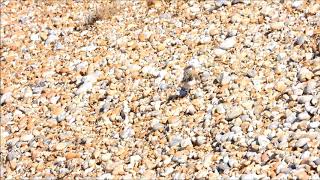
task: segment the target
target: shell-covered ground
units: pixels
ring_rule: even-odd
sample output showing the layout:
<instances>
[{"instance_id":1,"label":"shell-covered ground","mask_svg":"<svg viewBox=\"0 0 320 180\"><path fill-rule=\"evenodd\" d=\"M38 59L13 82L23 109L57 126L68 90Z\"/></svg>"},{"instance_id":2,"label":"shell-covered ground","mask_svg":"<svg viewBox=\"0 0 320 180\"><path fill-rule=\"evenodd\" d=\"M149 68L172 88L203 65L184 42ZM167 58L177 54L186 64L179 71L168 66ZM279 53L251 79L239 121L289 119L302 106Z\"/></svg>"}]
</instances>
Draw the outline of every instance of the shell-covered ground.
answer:
<instances>
[{"instance_id":1,"label":"shell-covered ground","mask_svg":"<svg viewBox=\"0 0 320 180\"><path fill-rule=\"evenodd\" d=\"M1 124L1 155L0 176L5 179L28 178L62 178L137 179L271 179L320 179L320 0L189 0L131 0L97 1L69 0L29 1L2 0L1 5Z\"/></svg>"}]
</instances>

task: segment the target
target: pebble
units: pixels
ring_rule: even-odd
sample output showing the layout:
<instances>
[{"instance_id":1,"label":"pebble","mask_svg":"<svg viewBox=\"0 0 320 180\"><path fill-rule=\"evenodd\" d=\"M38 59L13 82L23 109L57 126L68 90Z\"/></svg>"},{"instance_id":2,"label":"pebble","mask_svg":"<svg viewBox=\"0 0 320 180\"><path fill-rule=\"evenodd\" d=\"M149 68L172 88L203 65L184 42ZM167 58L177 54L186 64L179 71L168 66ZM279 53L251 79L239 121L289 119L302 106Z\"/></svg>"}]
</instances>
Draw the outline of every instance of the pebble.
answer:
<instances>
[{"instance_id":1,"label":"pebble","mask_svg":"<svg viewBox=\"0 0 320 180\"><path fill-rule=\"evenodd\" d=\"M167 169L166 167L163 173L160 173L161 176L166 177L175 171L174 170L172 167L168 167Z\"/></svg>"},{"instance_id":2,"label":"pebble","mask_svg":"<svg viewBox=\"0 0 320 180\"><path fill-rule=\"evenodd\" d=\"M237 107L233 107L228 110L227 109L226 116L226 120L232 120L238 117L243 113L243 109L241 107L235 106Z\"/></svg>"},{"instance_id":3,"label":"pebble","mask_svg":"<svg viewBox=\"0 0 320 180\"><path fill-rule=\"evenodd\" d=\"M22 141L31 141L34 137L34 135L30 134L24 134L26 135L22 135L20 139Z\"/></svg>"},{"instance_id":4,"label":"pebble","mask_svg":"<svg viewBox=\"0 0 320 180\"><path fill-rule=\"evenodd\" d=\"M287 88L286 84L284 82L280 81L281 82L277 82L275 85L275 89L280 92L284 92Z\"/></svg>"},{"instance_id":5,"label":"pebble","mask_svg":"<svg viewBox=\"0 0 320 180\"><path fill-rule=\"evenodd\" d=\"M311 81L313 80L309 81L307 85L304 90L305 93L308 94L313 94L315 92L317 84L316 81Z\"/></svg>"},{"instance_id":6,"label":"pebble","mask_svg":"<svg viewBox=\"0 0 320 180\"><path fill-rule=\"evenodd\" d=\"M319 127L320 126L320 122L318 121L314 121L316 122L311 122L309 123L309 127L315 129Z\"/></svg>"},{"instance_id":7,"label":"pebble","mask_svg":"<svg viewBox=\"0 0 320 180\"><path fill-rule=\"evenodd\" d=\"M228 75L229 74L224 72L222 73L221 74L219 78L219 83L220 81L221 85L225 85L229 83L231 81L231 77Z\"/></svg>"},{"instance_id":8,"label":"pebble","mask_svg":"<svg viewBox=\"0 0 320 180\"><path fill-rule=\"evenodd\" d=\"M103 174L98 177L97 178L97 179L102 180L106 180L113 179L113 178L112 174L108 173L104 174Z\"/></svg>"},{"instance_id":9,"label":"pebble","mask_svg":"<svg viewBox=\"0 0 320 180\"><path fill-rule=\"evenodd\" d=\"M1 105L7 102L12 96L12 92L7 92L3 94L0 99L0 103Z\"/></svg>"},{"instance_id":10,"label":"pebble","mask_svg":"<svg viewBox=\"0 0 320 180\"><path fill-rule=\"evenodd\" d=\"M192 143L190 138L185 138L181 140L181 147L184 148L188 146L192 146Z\"/></svg>"},{"instance_id":11,"label":"pebble","mask_svg":"<svg viewBox=\"0 0 320 180\"><path fill-rule=\"evenodd\" d=\"M308 69L304 67L302 68L301 68L298 74L298 76L299 80L303 82L308 80L312 79L313 75L313 73Z\"/></svg>"},{"instance_id":12,"label":"pebble","mask_svg":"<svg viewBox=\"0 0 320 180\"><path fill-rule=\"evenodd\" d=\"M297 37L297 38L295 42L296 45L302 45L305 41L305 37L304 36L301 36Z\"/></svg>"},{"instance_id":13,"label":"pebble","mask_svg":"<svg viewBox=\"0 0 320 180\"><path fill-rule=\"evenodd\" d=\"M319 166L320 164L320 158L316 158L318 159L314 160L314 163Z\"/></svg>"},{"instance_id":14,"label":"pebble","mask_svg":"<svg viewBox=\"0 0 320 180\"><path fill-rule=\"evenodd\" d=\"M243 180L251 180L256 179L256 174L244 174L242 175L241 175L240 179Z\"/></svg>"},{"instance_id":15,"label":"pebble","mask_svg":"<svg viewBox=\"0 0 320 180\"><path fill-rule=\"evenodd\" d=\"M236 37L232 37L225 39L220 45L219 47L224 50L227 50L234 47L237 41L236 42Z\"/></svg>"},{"instance_id":16,"label":"pebble","mask_svg":"<svg viewBox=\"0 0 320 180\"><path fill-rule=\"evenodd\" d=\"M300 96L296 99L299 101L297 102L303 104L310 103L311 99L312 101L313 96L311 95L302 95L304 96Z\"/></svg>"},{"instance_id":17,"label":"pebble","mask_svg":"<svg viewBox=\"0 0 320 180\"><path fill-rule=\"evenodd\" d=\"M124 139L126 139L133 136L135 133L134 129L133 129L130 127L125 127L123 131L121 132L120 137Z\"/></svg>"},{"instance_id":18,"label":"pebble","mask_svg":"<svg viewBox=\"0 0 320 180\"><path fill-rule=\"evenodd\" d=\"M154 119L151 123L151 125L152 129L156 131L157 130L159 130L163 128L163 126L158 119Z\"/></svg>"},{"instance_id":19,"label":"pebble","mask_svg":"<svg viewBox=\"0 0 320 180\"><path fill-rule=\"evenodd\" d=\"M190 6L190 10L192 13L196 13L200 12L200 10L199 6L195 5L191 7Z\"/></svg>"},{"instance_id":20,"label":"pebble","mask_svg":"<svg viewBox=\"0 0 320 180\"><path fill-rule=\"evenodd\" d=\"M213 50L213 53L217 56L219 57L227 53L227 51L219 48L217 48Z\"/></svg>"},{"instance_id":21,"label":"pebble","mask_svg":"<svg viewBox=\"0 0 320 180\"><path fill-rule=\"evenodd\" d=\"M185 177L184 173L181 173L177 172L179 173L174 173L173 178L174 180L178 180L185 179Z\"/></svg>"},{"instance_id":22,"label":"pebble","mask_svg":"<svg viewBox=\"0 0 320 180\"><path fill-rule=\"evenodd\" d=\"M199 171L197 174L196 172L195 178L197 179L201 179L207 177L208 173L207 170L203 170Z\"/></svg>"},{"instance_id":23,"label":"pebble","mask_svg":"<svg viewBox=\"0 0 320 180\"><path fill-rule=\"evenodd\" d=\"M294 2L293 0L292 7L296 9L300 9L300 8L303 4L303 0L295 0Z\"/></svg>"},{"instance_id":24,"label":"pebble","mask_svg":"<svg viewBox=\"0 0 320 180\"><path fill-rule=\"evenodd\" d=\"M76 94L80 94L85 93L89 91L93 88L93 86L92 82L85 82L77 89Z\"/></svg>"},{"instance_id":25,"label":"pebble","mask_svg":"<svg viewBox=\"0 0 320 180\"><path fill-rule=\"evenodd\" d=\"M270 142L270 141L266 136L260 135L260 137L259 135L257 139L259 144L262 148L263 148L267 146Z\"/></svg>"},{"instance_id":26,"label":"pebble","mask_svg":"<svg viewBox=\"0 0 320 180\"><path fill-rule=\"evenodd\" d=\"M63 142L62 143L58 143L56 146L56 150L59 151L65 149L67 146L67 144Z\"/></svg>"},{"instance_id":27,"label":"pebble","mask_svg":"<svg viewBox=\"0 0 320 180\"><path fill-rule=\"evenodd\" d=\"M281 61L285 60L286 56L287 58L287 54L282 52L281 54L280 52L277 56L277 60L279 61Z\"/></svg>"},{"instance_id":28,"label":"pebble","mask_svg":"<svg viewBox=\"0 0 320 180\"><path fill-rule=\"evenodd\" d=\"M181 145L180 144L183 138L180 136L174 136L170 138L169 143L170 147Z\"/></svg>"},{"instance_id":29,"label":"pebble","mask_svg":"<svg viewBox=\"0 0 320 180\"><path fill-rule=\"evenodd\" d=\"M206 137L202 136L198 136L196 140L197 144L200 145L204 144L206 141Z\"/></svg>"},{"instance_id":30,"label":"pebble","mask_svg":"<svg viewBox=\"0 0 320 180\"><path fill-rule=\"evenodd\" d=\"M30 37L31 40L34 41L40 41L41 39L39 35L40 34L32 34Z\"/></svg>"},{"instance_id":31,"label":"pebble","mask_svg":"<svg viewBox=\"0 0 320 180\"><path fill-rule=\"evenodd\" d=\"M212 36L216 35L218 32L218 30L215 24L211 24L210 26L209 24L208 31L211 36Z\"/></svg>"},{"instance_id":32,"label":"pebble","mask_svg":"<svg viewBox=\"0 0 320 180\"><path fill-rule=\"evenodd\" d=\"M303 120L309 120L311 117L308 112L301 112L303 113L299 113L298 116L298 120L302 121Z\"/></svg>"},{"instance_id":33,"label":"pebble","mask_svg":"<svg viewBox=\"0 0 320 180\"><path fill-rule=\"evenodd\" d=\"M101 160L106 162L110 160L112 156L112 154L110 153L105 153L107 154L102 154L101 156Z\"/></svg>"},{"instance_id":34,"label":"pebble","mask_svg":"<svg viewBox=\"0 0 320 180\"><path fill-rule=\"evenodd\" d=\"M310 140L309 138L302 138L300 139L296 142L295 147L302 147L307 144Z\"/></svg>"},{"instance_id":35,"label":"pebble","mask_svg":"<svg viewBox=\"0 0 320 180\"><path fill-rule=\"evenodd\" d=\"M80 49L81 51L90 52L96 50L97 46L93 44L91 44L91 45L83 47Z\"/></svg>"}]
</instances>

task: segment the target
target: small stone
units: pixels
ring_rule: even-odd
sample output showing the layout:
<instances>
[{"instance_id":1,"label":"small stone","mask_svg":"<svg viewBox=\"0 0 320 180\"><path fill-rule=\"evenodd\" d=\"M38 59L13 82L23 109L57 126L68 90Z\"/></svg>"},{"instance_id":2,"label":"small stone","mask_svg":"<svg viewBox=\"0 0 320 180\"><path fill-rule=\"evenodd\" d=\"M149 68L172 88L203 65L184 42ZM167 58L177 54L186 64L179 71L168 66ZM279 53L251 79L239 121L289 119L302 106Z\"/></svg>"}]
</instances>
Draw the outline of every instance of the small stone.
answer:
<instances>
[{"instance_id":1,"label":"small stone","mask_svg":"<svg viewBox=\"0 0 320 180\"><path fill-rule=\"evenodd\" d=\"M157 46L158 51L162 51L166 48L165 44L162 44L162 43Z\"/></svg>"},{"instance_id":2,"label":"small stone","mask_svg":"<svg viewBox=\"0 0 320 180\"><path fill-rule=\"evenodd\" d=\"M298 103L305 104L306 103L310 103L311 99L312 101L313 96L311 95L302 95L304 96L299 96L297 99Z\"/></svg>"},{"instance_id":3,"label":"small stone","mask_svg":"<svg viewBox=\"0 0 320 180\"><path fill-rule=\"evenodd\" d=\"M307 94L313 94L316 90L317 82L313 80L310 80L304 90L304 93Z\"/></svg>"},{"instance_id":4,"label":"small stone","mask_svg":"<svg viewBox=\"0 0 320 180\"><path fill-rule=\"evenodd\" d=\"M256 76L257 72L254 70L252 69L247 72L248 77L253 78Z\"/></svg>"},{"instance_id":5,"label":"small stone","mask_svg":"<svg viewBox=\"0 0 320 180\"><path fill-rule=\"evenodd\" d=\"M215 24L211 24L208 29L209 35L213 36L218 34L219 33L219 29L217 28Z\"/></svg>"},{"instance_id":6,"label":"small stone","mask_svg":"<svg viewBox=\"0 0 320 180\"><path fill-rule=\"evenodd\" d=\"M252 180L256 179L256 176L258 175L254 174L244 174L242 175L241 175L240 179L243 180Z\"/></svg>"},{"instance_id":7,"label":"small stone","mask_svg":"<svg viewBox=\"0 0 320 180\"><path fill-rule=\"evenodd\" d=\"M154 170L146 170L143 174L141 178L142 179L147 179L145 180L150 179L155 179L156 175L156 174Z\"/></svg>"},{"instance_id":8,"label":"small stone","mask_svg":"<svg viewBox=\"0 0 320 180\"><path fill-rule=\"evenodd\" d=\"M106 162L110 160L112 155L111 153L105 153L107 154L102 154L101 156L101 160Z\"/></svg>"},{"instance_id":9,"label":"small stone","mask_svg":"<svg viewBox=\"0 0 320 180\"><path fill-rule=\"evenodd\" d=\"M63 142L62 143L58 143L56 146L56 150L59 151L65 149L67 146L67 144Z\"/></svg>"},{"instance_id":10,"label":"small stone","mask_svg":"<svg viewBox=\"0 0 320 180\"><path fill-rule=\"evenodd\" d=\"M62 42L56 42L55 45L55 50L63 50L64 48L64 46L60 43Z\"/></svg>"},{"instance_id":11,"label":"small stone","mask_svg":"<svg viewBox=\"0 0 320 180\"><path fill-rule=\"evenodd\" d=\"M22 90L24 98L27 98L32 97L33 93L31 88L29 87L27 87Z\"/></svg>"},{"instance_id":12,"label":"small stone","mask_svg":"<svg viewBox=\"0 0 320 180\"><path fill-rule=\"evenodd\" d=\"M93 87L93 86L92 82L85 82L77 89L76 94L80 94L85 93L88 91L90 91Z\"/></svg>"},{"instance_id":13,"label":"small stone","mask_svg":"<svg viewBox=\"0 0 320 180\"><path fill-rule=\"evenodd\" d=\"M70 153L66 153L65 156L65 157L67 160L76 158L80 158L80 154L79 153L75 153L69 152Z\"/></svg>"},{"instance_id":14,"label":"small stone","mask_svg":"<svg viewBox=\"0 0 320 180\"><path fill-rule=\"evenodd\" d=\"M234 47L236 43L236 39L235 37L232 37L225 39L220 45L219 47L224 50L227 50Z\"/></svg>"},{"instance_id":15,"label":"small stone","mask_svg":"<svg viewBox=\"0 0 320 180\"><path fill-rule=\"evenodd\" d=\"M309 138L302 138L300 139L296 142L295 147L302 147L307 144L310 140Z\"/></svg>"},{"instance_id":16,"label":"small stone","mask_svg":"<svg viewBox=\"0 0 320 180\"><path fill-rule=\"evenodd\" d=\"M196 110L194 106L192 105L191 105L187 107L186 112L186 113L191 115L195 114Z\"/></svg>"},{"instance_id":17,"label":"small stone","mask_svg":"<svg viewBox=\"0 0 320 180\"><path fill-rule=\"evenodd\" d=\"M183 138L185 139L181 140L181 147L184 148L188 146L192 146L192 143L190 138Z\"/></svg>"},{"instance_id":18,"label":"small stone","mask_svg":"<svg viewBox=\"0 0 320 180\"><path fill-rule=\"evenodd\" d=\"M192 13L196 13L200 12L200 10L199 6L195 5L191 7L190 6L190 10Z\"/></svg>"},{"instance_id":19,"label":"small stone","mask_svg":"<svg viewBox=\"0 0 320 180\"><path fill-rule=\"evenodd\" d=\"M314 53L306 53L305 56L306 60L310 60L314 58Z\"/></svg>"},{"instance_id":20,"label":"small stone","mask_svg":"<svg viewBox=\"0 0 320 180\"><path fill-rule=\"evenodd\" d=\"M299 113L298 116L298 120L309 120L311 117L308 112L304 111L306 112Z\"/></svg>"},{"instance_id":21,"label":"small stone","mask_svg":"<svg viewBox=\"0 0 320 180\"><path fill-rule=\"evenodd\" d=\"M182 154L178 152L177 152L175 156L173 156L172 161L182 164L180 163L186 163L188 158L187 155Z\"/></svg>"},{"instance_id":22,"label":"small stone","mask_svg":"<svg viewBox=\"0 0 320 180\"><path fill-rule=\"evenodd\" d=\"M29 141L33 139L35 137L31 134L26 134L22 136L21 136L20 140L23 141Z\"/></svg>"},{"instance_id":23,"label":"small stone","mask_svg":"<svg viewBox=\"0 0 320 180\"><path fill-rule=\"evenodd\" d=\"M206 141L206 137L202 136L198 136L196 140L197 145L201 145L205 143Z\"/></svg>"},{"instance_id":24,"label":"small stone","mask_svg":"<svg viewBox=\"0 0 320 180\"><path fill-rule=\"evenodd\" d=\"M134 155L130 157L130 165L129 163L128 168L133 168L137 162L138 163L141 159L141 156L137 155Z\"/></svg>"},{"instance_id":25,"label":"small stone","mask_svg":"<svg viewBox=\"0 0 320 180\"><path fill-rule=\"evenodd\" d=\"M46 32L41 32L40 35L41 39L45 41L47 39L48 35Z\"/></svg>"},{"instance_id":26,"label":"small stone","mask_svg":"<svg viewBox=\"0 0 320 180\"><path fill-rule=\"evenodd\" d=\"M136 41L130 41L127 43L128 47L129 47L133 49L136 49L138 45Z\"/></svg>"},{"instance_id":27,"label":"small stone","mask_svg":"<svg viewBox=\"0 0 320 180\"><path fill-rule=\"evenodd\" d=\"M319 127L320 126L320 122L318 121L314 121L316 122L311 122L309 123L309 127L315 129Z\"/></svg>"},{"instance_id":28,"label":"small stone","mask_svg":"<svg viewBox=\"0 0 320 180\"><path fill-rule=\"evenodd\" d=\"M200 43L203 44L207 44L211 42L211 37L209 36L201 36L200 39Z\"/></svg>"},{"instance_id":29,"label":"small stone","mask_svg":"<svg viewBox=\"0 0 320 180\"><path fill-rule=\"evenodd\" d=\"M313 75L313 73L308 69L304 67L302 68L301 68L298 74L298 79L301 81L306 81L312 79Z\"/></svg>"},{"instance_id":30,"label":"small stone","mask_svg":"<svg viewBox=\"0 0 320 180\"><path fill-rule=\"evenodd\" d=\"M99 150L95 150L93 154L93 156L96 160L97 159L100 157L101 152Z\"/></svg>"},{"instance_id":31,"label":"small stone","mask_svg":"<svg viewBox=\"0 0 320 180\"><path fill-rule=\"evenodd\" d=\"M123 131L121 132L120 137L124 139L126 139L130 137L134 136L134 133L135 135L134 129L133 129L130 127L125 127Z\"/></svg>"},{"instance_id":32,"label":"small stone","mask_svg":"<svg viewBox=\"0 0 320 180\"><path fill-rule=\"evenodd\" d=\"M7 92L5 93L1 96L0 103L1 106L4 102L5 103L11 98L12 94L11 92Z\"/></svg>"},{"instance_id":33,"label":"small stone","mask_svg":"<svg viewBox=\"0 0 320 180\"><path fill-rule=\"evenodd\" d=\"M175 174L174 172L173 179L173 180L177 180L186 179L184 173L182 173L176 172Z\"/></svg>"},{"instance_id":34,"label":"small stone","mask_svg":"<svg viewBox=\"0 0 320 180\"><path fill-rule=\"evenodd\" d=\"M180 144L183 138L180 136L173 136L169 138L169 143L170 147L181 145Z\"/></svg>"},{"instance_id":35,"label":"small stone","mask_svg":"<svg viewBox=\"0 0 320 180\"><path fill-rule=\"evenodd\" d=\"M47 38L45 42L46 46L47 45L59 39L59 37L55 34L50 34Z\"/></svg>"},{"instance_id":36,"label":"small stone","mask_svg":"<svg viewBox=\"0 0 320 180\"><path fill-rule=\"evenodd\" d=\"M209 154L205 156L203 162L203 166L207 168L211 166L212 162L213 154Z\"/></svg>"},{"instance_id":37,"label":"small stone","mask_svg":"<svg viewBox=\"0 0 320 180\"><path fill-rule=\"evenodd\" d=\"M160 173L161 176L166 177L175 171L174 170L172 167L168 167L166 168L165 169L163 173Z\"/></svg>"},{"instance_id":38,"label":"small stone","mask_svg":"<svg viewBox=\"0 0 320 180\"><path fill-rule=\"evenodd\" d=\"M314 160L314 163L319 166L320 164L320 158L318 158Z\"/></svg>"},{"instance_id":39,"label":"small stone","mask_svg":"<svg viewBox=\"0 0 320 180\"><path fill-rule=\"evenodd\" d=\"M294 113L290 112L291 113L287 114L286 121L288 123L292 123L297 119L295 111Z\"/></svg>"},{"instance_id":40,"label":"small stone","mask_svg":"<svg viewBox=\"0 0 320 180\"><path fill-rule=\"evenodd\" d=\"M14 152L9 152L6 158L6 160L11 161L15 159L16 159L16 153Z\"/></svg>"},{"instance_id":41,"label":"small stone","mask_svg":"<svg viewBox=\"0 0 320 180\"><path fill-rule=\"evenodd\" d=\"M146 39L146 37L144 33L140 33L138 37L140 41L145 41Z\"/></svg>"},{"instance_id":42,"label":"small stone","mask_svg":"<svg viewBox=\"0 0 320 180\"><path fill-rule=\"evenodd\" d=\"M286 84L284 82L280 81L281 82L277 82L275 85L275 89L280 92L284 92L287 88Z\"/></svg>"},{"instance_id":43,"label":"small stone","mask_svg":"<svg viewBox=\"0 0 320 180\"><path fill-rule=\"evenodd\" d=\"M263 147L263 148L266 147L267 147L267 146L270 142L270 141L266 136L260 135L259 137L258 135L258 139L257 137L259 145Z\"/></svg>"},{"instance_id":44,"label":"small stone","mask_svg":"<svg viewBox=\"0 0 320 180\"><path fill-rule=\"evenodd\" d=\"M115 166L112 172L113 175L124 175L125 173L124 168L123 170L123 166L124 165L120 164L116 166Z\"/></svg>"},{"instance_id":45,"label":"small stone","mask_svg":"<svg viewBox=\"0 0 320 180\"><path fill-rule=\"evenodd\" d=\"M231 168L236 167L240 166L239 165L238 161L235 159L229 159L228 164Z\"/></svg>"},{"instance_id":46,"label":"small stone","mask_svg":"<svg viewBox=\"0 0 320 180\"><path fill-rule=\"evenodd\" d=\"M309 177L308 173L304 172L306 171L302 169L303 170L299 170L293 173L298 179L303 180L308 180L309 178Z\"/></svg>"},{"instance_id":47,"label":"small stone","mask_svg":"<svg viewBox=\"0 0 320 180\"><path fill-rule=\"evenodd\" d=\"M220 114L224 114L226 111L223 105L224 104L220 104L216 106L216 112Z\"/></svg>"},{"instance_id":48,"label":"small stone","mask_svg":"<svg viewBox=\"0 0 320 180\"><path fill-rule=\"evenodd\" d=\"M226 120L230 120L234 119L238 117L243 113L243 109L241 107L235 106L237 107L233 107L229 109L226 113Z\"/></svg>"},{"instance_id":49,"label":"small stone","mask_svg":"<svg viewBox=\"0 0 320 180\"><path fill-rule=\"evenodd\" d=\"M272 30L280 30L285 27L285 26L284 22L273 22L273 24L272 22L270 26Z\"/></svg>"},{"instance_id":50,"label":"small stone","mask_svg":"<svg viewBox=\"0 0 320 180\"><path fill-rule=\"evenodd\" d=\"M219 57L227 53L227 51L219 48L217 48L213 50L213 53L217 56Z\"/></svg>"},{"instance_id":51,"label":"small stone","mask_svg":"<svg viewBox=\"0 0 320 180\"><path fill-rule=\"evenodd\" d=\"M89 52L93 51L98 47L95 45L91 44L91 45L83 47L80 49L82 51Z\"/></svg>"},{"instance_id":52,"label":"small stone","mask_svg":"<svg viewBox=\"0 0 320 180\"><path fill-rule=\"evenodd\" d=\"M288 56L287 55L286 53L280 53L278 54L276 59L279 61L281 61L286 60L284 59Z\"/></svg>"},{"instance_id":53,"label":"small stone","mask_svg":"<svg viewBox=\"0 0 320 180\"><path fill-rule=\"evenodd\" d=\"M162 129L164 127L163 124L162 125L158 119L154 119L153 121L152 119L151 125L152 129L156 131L157 130Z\"/></svg>"},{"instance_id":54,"label":"small stone","mask_svg":"<svg viewBox=\"0 0 320 180\"><path fill-rule=\"evenodd\" d=\"M113 179L113 176L109 173L105 173L107 174L103 174L96 178L99 180L104 180Z\"/></svg>"},{"instance_id":55,"label":"small stone","mask_svg":"<svg viewBox=\"0 0 320 180\"><path fill-rule=\"evenodd\" d=\"M217 168L218 170L223 172L229 169L229 167L226 163L222 162L217 166Z\"/></svg>"},{"instance_id":56,"label":"small stone","mask_svg":"<svg viewBox=\"0 0 320 180\"><path fill-rule=\"evenodd\" d=\"M32 34L30 37L31 40L34 41L40 41L41 39L39 35L40 34Z\"/></svg>"},{"instance_id":57,"label":"small stone","mask_svg":"<svg viewBox=\"0 0 320 180\"><path fill-rule=\"evenodd\" d=\"M298 45L302 45L305 41L305 37L303 36L299 36L296 40L294 44Z\"/></svg>"},{"instance_id":58,"label":"small stone","mask_svg":"<svg viewBox=\"0 0 320 180\"><path fill-rule=\"evenodd\" d=\"M300 9L302 6L304 2L302 1L304 0L296 0L291 4L292 8L296 9Z\"/></svg>"},{"instance_id":59,"label":"small stone","mask_svg":"<svg viewBox=\"0 0 320 180\"><path fill-rule=\"evenodd\" d=\"M207 177L208 173L208 171L206 170L201 170L195 174L196 178L197 179L201 179Z\"/></svg>"},{"instance_id":60,"label":"small stone","mask_svg":"<svg viewBox=\"0 0 320 180\"><path fill-rule=\"evenodd\" d=\"M302 152L301 159L308 159L309 158L311 154L310 151L305 151L303 154Z\"/></svg>"},{"instance_id":61,"label":"small stone","mask_svg":"<svg viewBox=\"0 0 320 180\"><path fill-rule=\"evenodd\" d=\"M231 81L231 78L228 73L224 72L222 74L221 72L219 79L218 79L221 85L225 85L230 83L229 82Z\"/></svg>"}]
</instances>

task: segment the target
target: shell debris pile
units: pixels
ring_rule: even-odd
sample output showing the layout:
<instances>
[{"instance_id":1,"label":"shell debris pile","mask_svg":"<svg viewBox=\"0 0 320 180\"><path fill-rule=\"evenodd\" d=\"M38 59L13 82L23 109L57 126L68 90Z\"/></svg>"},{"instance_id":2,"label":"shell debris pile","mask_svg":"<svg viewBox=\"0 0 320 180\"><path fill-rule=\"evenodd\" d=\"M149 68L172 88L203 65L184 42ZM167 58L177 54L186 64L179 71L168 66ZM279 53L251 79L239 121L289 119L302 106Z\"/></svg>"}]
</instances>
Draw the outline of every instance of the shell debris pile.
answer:
<instances>
[{"instance_id":1,"label":"shell debris pile","mask_svg":"<svg viewBox=\"0 0 320 180\"><path fill-rule=\"evenodd\" d=\"M250 0L189 0L141 0L85 1L81 0L17 1L2 0L1 5L1 84L0 95L1 129L0 176L7 179L26 178L84 178L95 177L101 179L228 179L234 178L249 179L320 179L320 19L320 0L274 0L270 1Z\"/></svg>"}]
</instances>

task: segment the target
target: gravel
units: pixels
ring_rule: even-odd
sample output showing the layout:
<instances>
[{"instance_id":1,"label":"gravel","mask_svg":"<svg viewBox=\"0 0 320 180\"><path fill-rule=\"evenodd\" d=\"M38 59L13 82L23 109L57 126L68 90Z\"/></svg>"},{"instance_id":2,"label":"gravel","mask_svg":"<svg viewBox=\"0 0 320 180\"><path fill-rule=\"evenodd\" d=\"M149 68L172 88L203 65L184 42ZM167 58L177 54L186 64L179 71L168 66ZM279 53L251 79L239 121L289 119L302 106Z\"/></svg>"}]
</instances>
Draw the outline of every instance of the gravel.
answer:
<instances>
[{"instance_id":1,"label":"gravel","mask_svg":"<svg viewBox=\"0 0 320 180\"><path fill-rule=\"evenodd\" d=\"M320 167L319 151L320 133L320 23L319 18L320 6L317 0L258 1L248 0L185 1L179 0L170 1L156 0L128 1L116 0L110 2L105 0L91 1L35 1L5 1L1 3L1 32L0 109L1 121L0 176L7 179L162 179L319 179Z\"/></svg>"}]
</instances>

